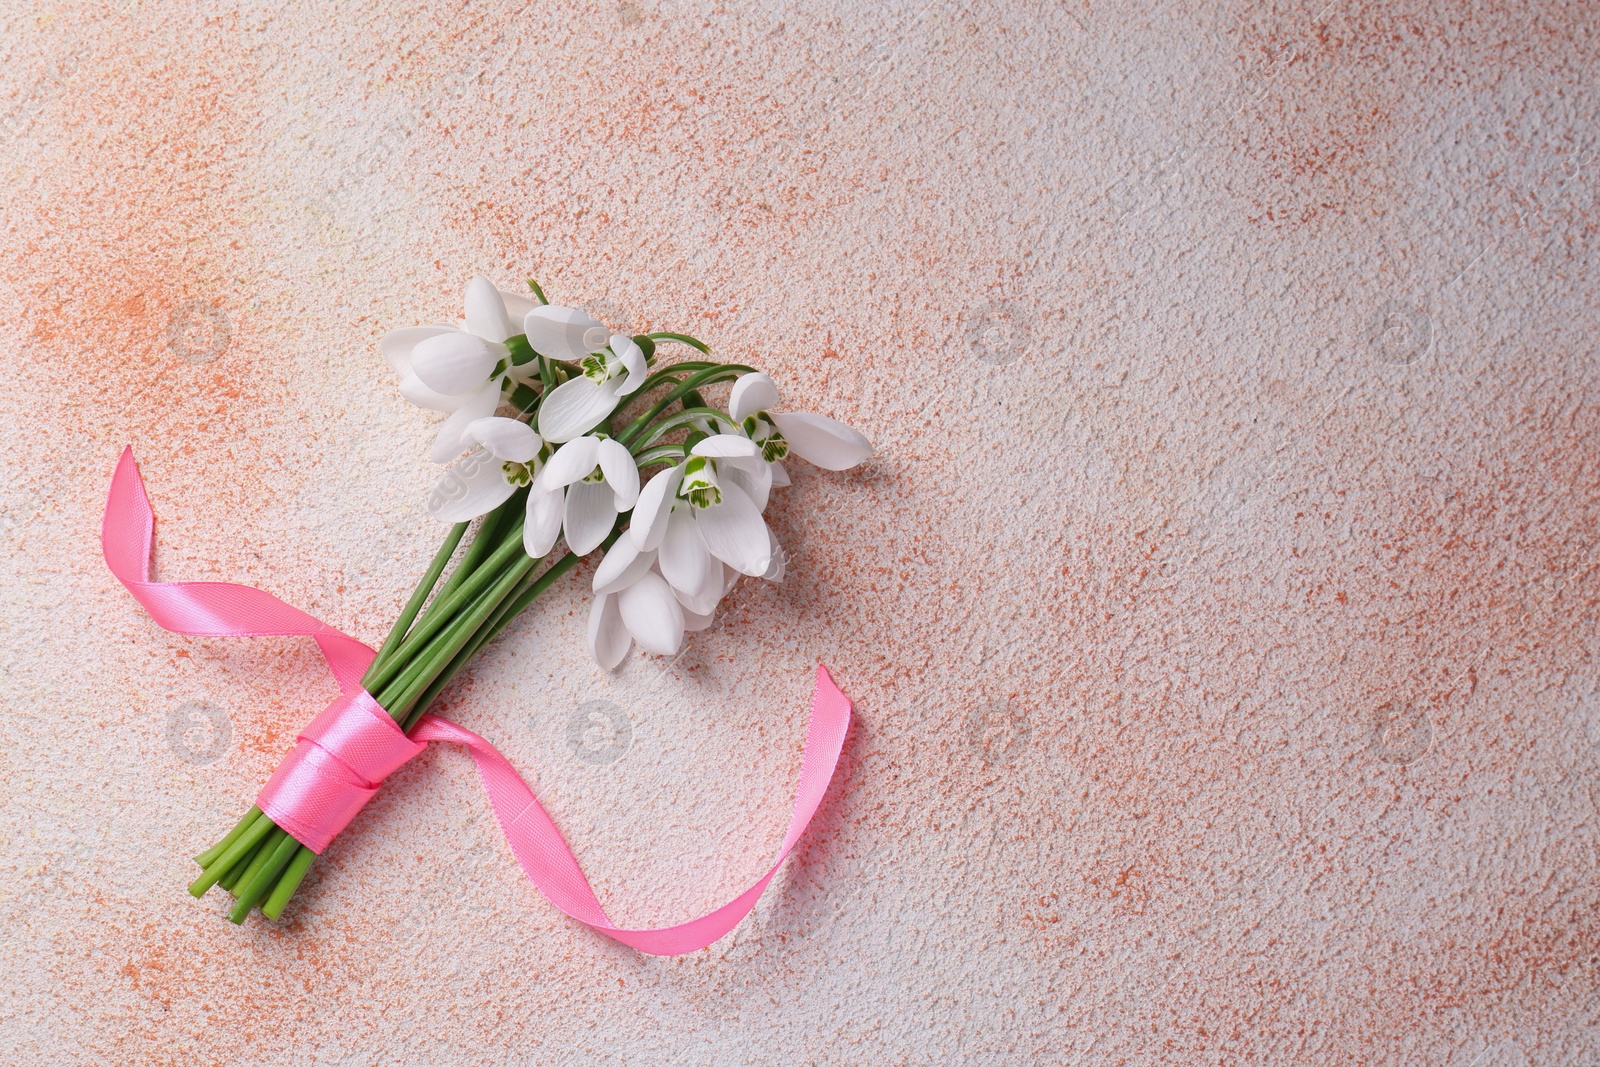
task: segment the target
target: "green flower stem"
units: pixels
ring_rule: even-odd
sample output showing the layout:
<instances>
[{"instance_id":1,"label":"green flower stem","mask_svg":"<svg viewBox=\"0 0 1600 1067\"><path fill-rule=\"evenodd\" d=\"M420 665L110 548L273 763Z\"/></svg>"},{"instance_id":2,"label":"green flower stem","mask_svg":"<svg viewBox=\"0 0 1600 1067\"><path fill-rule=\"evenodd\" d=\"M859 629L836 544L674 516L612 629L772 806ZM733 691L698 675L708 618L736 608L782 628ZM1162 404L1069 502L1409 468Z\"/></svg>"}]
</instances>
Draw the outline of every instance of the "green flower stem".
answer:
<instances>
[{"instance_id":1,"label":"green flower stem","mask_svg":"<svg viewBox=\"0 0 1600 1067\"><path fill-rule=\"evenodd\" d=\"M703 353L709 355L711 350L708 345L689 335L670 332L656 332L646 335L653 341L668 340L677 341L691 346Z\"/></svg>"},{"instance_id":2,"label":"green flower stem","mask_svg":"<svg viewBox=\"0 0 1600 1067\"><path fill-rule=\"evenodd\" d=\"M300 845L266 901L262 906L261 910L268 919L276 921L286 906L318 855L304 845Z\"/></svg>"},{"instance_id":3,"label":"green flower stem","mask_svg":"<svg viewBox=\"0 0 1600 1067\"><path fill-rule=\"evenodd\" d=\"M261 851L267 838L263 837L246 855L242 856L224 876L216 883L225 891L232 893L239 881Z\"/></svg>"},{"instance_id":4,"label":"green flower stem","mask_svg":"<svg viewBox=\"0 0 1600 1067\"><path fill-rule=\"evenodd\" d=\"M262 814L259 807L252 806L225 837L205 852L195 857L195 862L203 868L208 866L242 835L252 822Z\"/></svg>"},{"instance_id":5,"label":"green flower stem","mask_svg":"<svg viewBox=\"0 0 1600 1067\"><path fill-rule=\"evenodd\" d=\"M675 401L705 385L734 378L746 373L754 373L754 368L733 364L720 364L692 374L615 437L620 442L627 445Z\"/></svg>"},{"instance_id":6,"label":"green flower stem","mask_svg":"<svg viewBox=\"0 0 1600 1067\"><path fill-rule=\"evenodd\" d=\"M262 851L263 860L259 868L247 876L237 895L237 901L229 916L230 922L241 924L255 905L273 889L278 879L300 846L299 842L280 829L278 835L268 839L273 843Z\"/></svg>"},{"instance_id":7,"label":"green flower stem","mask_svg":"<svg viewBox=\"0 0 1600 1067\"><path fill-rule=\"evenodd\" d=\"M192 895L199 897L224 876L239 860L250 852L276 826L268 818L257 818L241 834L216 860L205 868L201 875L189 888Z\"/></svg>"},{"instance_id":8,"label":"green flower stem","mask_svg":"<svg viewBox=\"0 0 1600 1067\"><path fill-rule=\"evenodd\" d=\"M486 643L493 639L504 627L556 580L575 566L583 557L568 553L536 576L530 572L506 598L421 695L407 715L402 727L408 732L438 696ZM603 545L609 548L614 536Z\"/></svg>"},{"instance_id":9,"label":"green flower stem","mask_svg":"<svg viewBox=\"0 0 1600 1067\"><path fill-rule=\"evenodd\" d=\"M378 701L399 721L403 721L415 701L471 638L476 629L492 614L506 596L537 562L525 554L464 612L441 630L434 641L418 652L416 659L385 691Z\"/></svg>"},{"instance_id":10,"label":"green flower stem","mask_svg":"<svg viewBox=\"0 0 1600 1067\"><path fill-rule=\"evenodd\" d=\"M650 427L648 432L637 437L631 447L637 450L649 446L673 430L693 426L696 420L711 419L724 423L731 428L737 429L737 425L729 415L721 410L705 406L687 408L664 419Z\"/></svg>"},{"instance_id":11,"label":"green flower stem","mask_svg":"<svg viewBox=\"0 0 1600 1067\"><path fill-rule=\"evenodd\" d=\"M513 558L524 553L522 538L522 523L520 515L498 547L473 572L446 595L442 595L405 639L401 647L402 652L423 648L433 635L456 618L462 605L473 601ZM369 671L363 683L369 690L386 685L408 666L409 655L397 654L376 670ZM481 536L474 546L485 539Z\"/></svg>"},{"instance_id":12,"label":"green flower stem","mask_svg":"<svg viewBox=\"0 0 1600 1067\"><path fill-rule=\"evenodd\" d=\"M709 361L685 361L655 370L647 376L644 382L624 399L622 408L617 409L619 413L629 405L643 399L652 391L668 384L676 386L681 383L688 374L721 366L722 364Z\"/></svg>"},{"instance_id":13,"label":"green flower stem","mask_svg":"<svg viewBox=\"0 0 1600 1067\"><path fill-rule=\"evenodd\" d=\"M511 514L522 509L525 496L519 492L484 518L471 544L453 573L435 597L435 607L461 583L468 578L498 543L498 532Z\"/></svg>"},{"instance_id":14,"label":"green flower stem","mask_svg":"<svg viewBox=\"0 0 1600 1067\"><path fill-rule=\"evenodd\" d=\"M502 601L488 619L434 679L411 706L401 724L402 730L408 734L432 703L474 656L486 639L488 630L508 612L514 599L524 590L539 579L531 570Z\"/></svg>"},{"instance_id":15,"label":"green flower stem","mask_svg":"<svg viewBox=\"0 0 1600 1067\"><path fill-rule=\"evenodd\" d=\"M643 393L658 387L669 380L675 383L681 382L684 377L692 373L722 366L722 364L709 361L684 361L656 370L650 374L636 393Z\"/></svg>"},{"instance_id":16,"label":"green flower stem","mask_svg":"<svg viewBox=\"0 0 1600 1067\"><path fill-rule=\"evenodd\" d=\"M250 883L263 868L280 842L287 836L286 832L274 825L272 829L257 846L255 853L248 864L242 865L240 877L234 888L241 890Z\"/></svg>"},{"instance_id":17,"label":"green flower stem","mask_svg":"<svg viewBox=\"0 0 1600 1067\"><path fill-rule=\"evenodd\" d=\"M511 601L510 610L496 621L484 641L492 640L513 619L525 609L554 582L584 558L570 554L552 566L523 592L516 595ZM615 529L600 546L602 550L609 550L620 534Z\"/></svg>"},{"instance_id":18,"label":"green flower stem","mask_svg":"<svg viewBox=\"0 0 1600 1067\"><path fill-rule=\"evenodd\" d=\"M688 454L688 448L682 444L666 444L647 449L636 455L636 462L641 471L653 465L664 463L670 464L678 461Z\"/></svg>"},{"instance_id":19,"label":"green flower stem","mask_svg":"<svg viewBox=\"0 0 1600 1067\"><path fill-rule=\"evenodd\" d=\"M678 386L688 374L721 366L721 364L707 361L686 361L653 371L639 387L628 396L613 417L619 415L634 403L643 400L648 394L664 385Z\"/></svg>"},{"instance_id":20,"label":"green flower stem","mask_svg":"<svg viewBox=\"0 0 1600 1067\"><path fill-rule=\"evenodd\" d=\"M453 526L392 628L382 647L363 678L363 686L367 685L370 679L397 650L429 595L433 590L468 527L468 523L462 522Z\"/></svg>"}]
</instances>

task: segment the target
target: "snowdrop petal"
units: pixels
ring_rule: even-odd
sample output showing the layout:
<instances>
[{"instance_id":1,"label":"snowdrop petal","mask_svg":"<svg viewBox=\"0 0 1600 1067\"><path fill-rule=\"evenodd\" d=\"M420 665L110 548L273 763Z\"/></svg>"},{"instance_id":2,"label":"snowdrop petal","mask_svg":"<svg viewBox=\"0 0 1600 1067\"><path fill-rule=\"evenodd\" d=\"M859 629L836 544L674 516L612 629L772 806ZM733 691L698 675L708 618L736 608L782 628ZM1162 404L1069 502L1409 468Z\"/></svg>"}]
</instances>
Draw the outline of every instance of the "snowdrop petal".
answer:
<instances>
[{"instance_id":1,"label":"snowdrop petal","mask_svg":"<svg viewBox=\"0 0 1600 1067\"><path fill-rule=\"evenodd\" d=\"M703 614L698 614L690 611L687 607L683 607L684 625L686 631L696 632L704 630L710 626L714 620L715 616L714 610Z\"/></svg>"},{"instance_id":2,"label":"snowdrop petal","mask_svg":"<svg viewBox=\"0 0 1600 1067\"><path fill-rule=\"evenodd\" d=\"M428 513L436 519L452 524L472 519L491 511L511 496L516 490L503 476L499 461L480 449L470 454L444 472L428 499Z\"/></svg>"},{"instance_id":3,"label":"snowdrop petal","mask_svg":"<svg viewBox=\"0 0 1600 1067\"><path fill-rule=\"evenodd\" d=\"M464 296L466 329L471 333L492 342L504 342L513 332L511 321L507 315L507 310L500 293L488 279L478 275L467 285Z\"/></svg>"},{"instance_id":4,"label":"snowdrop petal","mask_svg":"<svg viewBox=\"0 0 1600 1067\"><path fill-rule=\"evenodd\" d=\"M616 595L622 620L634 641L647 651L660 655L673 655L681 648L685 628L682 608L664 579L652 571L647 571L636 583Z\"/></svg>"},{"instance_id":5,"label":"snowdrop petal","mask_svg":"<svg viewBox=\"0 0 1600 1067\"><path fill-rule=\"evenodd\" d=\"M718 434L706 438L695 444L691 450L692 455L718 458L733 457L751 457L760 454L761 450L760 446L748 438L741 435L729 434Z\"/></svg>"},{"instance_id":6,"label":"snowdrop petal","mask_svg":"<svg viewBox=\"0 0 1600 1067\"><path fill-rule=\"evenodd\" d=\"M772 462L769 466L773 487L785 487L791 485L791 478L781 462Z\"/></svg>"},{"instance_id":7,"label":"snowdrop petal","mask_svg":"<svg viewBox=\"0 0 1600 1067\"><path fill-rule=\"evenodd\" d=\"M676 465L653 476L640 493L632 511L630 536L638 548L647 551L659 548L667 528L667 520L684 473L682 465Z\"/></svg>"},{"instance_id":8,"label":"snowdrop petal","mask_svg":"<svg viewBox=\"0 0 1600 1067\"><path fill-rule=\"evenodd\" d=\"M712 554L740 573L756 576L764 574L770 565L770 545L767 528L759 510L743 489L728 480L721 485L722 503L696 512L696 519L701 535Z\"/></svg>"},{"instance_id":9,"label":"snowdrop petal","mask_svg":"<svg viewBox=\"0 0 1600 1067\"><path fill-rule=\"evenodd\" d=\"M775 382L767 375L760 373L751 373L740 376L733 385L729 400L729 413L735 422L742 423L746 417L759 411L768 409L778 404L779 396Z\"/></svg>"},{"instance_id":10,"label":"snowdrop petal","mask_svg":"<svg viewBox=\"0 0 1600 1067\"><path fill-rule=\"evenodd\" d=\"M661 573L675 590L692 595L701 589L706 579L706 573L712 561L710 554L697 530L695 520L686 508L674 509L668 519L665 534L659 550L659 562Z\"/></svg>"},{"instance_id":11,"label":"snowdrop petal","mask_svg":"<svg viewBox=\"0 0 1600 1067\"><path fill-rule=\"evenodd\" d=\"M764 512L768 502L773 480L771 465L759 458L723 460L719 465L719 474L732 480L746 491L759 511Z\"/></svg>"},{"instance_id":12,"label":"snowdrop petal","mask_svg":"<svg viewBox=\"0 0 1600 1067\"><path fill-rule=\"evenodd\" d=\"M414 405L435 411L452 412L457 410L475 394L471 392L460 395L443 394L426 386L413 372L405 376L400 383L399 390L402 396Z\"/></svg>"},{"instance_id":13,"label":"snowdrop petal","mask_svg":"<svg viewBox=\"0 0 1600 1067\"><path fill-rule=\"evenodd\" d=\"M637 464L627 447L612 439L604 439L599 442L597 459L607 483L611 486L615 495L615 507L618 513L632 509L640 496L640 485Z\"/></svg>"},{"instance_id":14,"label":"snowdrop petal","mask_svg":"<svg viewBox=\"0 0 1600 1067\"><path fill-rule=\"evenodd\" d=\"M560 490L546 490L536 484L531 487L526 503L526 516L523 533L525 551L531 558L538 559L548 555L553 548L561 533L564 515L564 493Z\"/></svg>"},{"instance_id":15,"label":"snowdrop petal","mask_svg":"<svg viewBox=\"0 0 1600 1067\"><path fill-rule=\"evenodd\" d=\"M617 355L627 372L617 389L617 396L626 396L638 389L643 383L648 373L648 365L642 349L631 337L621 334L613 334L610 338L610 345L613 353Z\"/></svg>"},{"instance_id":16,"label":"snowdrop petal","mask_svg":"<svg viewBox=\"0 0 1600 1067\"><path fill-rule=\"evenodd\" d=\"M607 342L608 334L600 323L591 316L577 309L556 305L545 305L534 308L525 315L523 325L529 343L538 353L562 360L575 361L603 347Z\"/></svg>"},{"instance_id":17,"label":"snowdrop petal","mask_svg":"<svg viewBox=\"0 0 1600 1067\"><path fill-rule=\"evenodd\" d=\"M572 484L590 474L597 464L600 443L599 439L591 437L580 437L561 446L550 458L541 475L543 487L553 489Z\"/></svg>"},{"instance_id":18,"label":"snowdrop petal","mask_svg":"<svg viewBox=\"0 0 1600 1067\"><path fill-rule=\"evenodd\" d=\"M739 575L715 559L710 559L705 575L699 588L691 590L673 589L686 612L707 616L712 614L730 586L728 576L736 579Z\"/></svg>"},{"instance_id":19,"label":"snowdrop petal","mask_svg":"<svg viewBox=\"0 0 1600 1067\"><path fill-rule=\"evenodd\" d=\"M603 385L584 377L575 377L559 385L545 398L540 407L538 431L545 440L558 444L570 441L592 430L616 408L619 399L610 383Z\"/></svg>"},{"instance_id":20,"label":"snowdrop petal","mask_svg":"<svg viewBox=\"0 0 1600 1067\"><path fill-rule=\"evenodd\" d=\"M588 641L591 652L598 664L607 671L615 669L626 655L631 644L631 639L622 621L616 595L601 595L594 599L588 626Z\"/></svg>"},{"instance_id":21,"label":"snowdrop petal","mask_svg":"<svg viewBox=\"0 0 1600 1067\"><path fill-rule=\"evenodd\" d=\"M605 556L596 569L593 581L593 591L598 594L616 593L632 585L654 564L657 555L653 552L640 552L629 538L619 538Z\"/></svg>"},{"instance_id":22,"label":"snowdrop petal","mask_svg":"<svg viewBox=\"0 0 1600 1067\"><path fill-rule=\"evenodd\" d=\"M488 378L497 363L508 355L505 346L462 331L422 339L412 350L412 368L417 377L429 388L445 394L462 394L476 391Z\"/></svg>"},{"instance_id":23,"label":"snowdrop petal","mask_svg":"<svg viewBox=\"0 0 1600 1067\"><path fill-rule=\"evenodd\" d=\"M500 387L498 383L490 383L464 400L461 406L442 423L429 458L436 463L446 463L458 456L471 442L466 433L474 423L487 420L500 404Z\"/></svg>"},{"instance_id":24,"label":"snowdrop petal","mask_svg":"<svg viewBox=\"0 0 1600 1067\"><path fill-rule=\"evenodd\" d=\"M499 294L505 314L514 328L513 332L520 329L528 313L541 306L530 294L525 293L500 290Z\"/></svg>"},{"instance_id":25,"label":"snowdrop petal","mask_svg":"<svg viewBox=\"0 0 1600 1067\"><path fill-rule=\"evenodd\" d=\"M386 333L380 341L380 351L386 361L402 378L412 373L412 352L417 343L432 337L447 333L456 332L456 327L443 324L436 324L401 328Z\"/></svg>"},{"instance_id":26,"label":"snowdrop petal","mask_svg":"<svg viewBox=\"0 0 1600 1067\"><path fill-rule=\"evenodd\" d=\"M873 447L862 434L841 422L811 413L781 412L772 414L772 419L794 453L823 469L845 470L858 464L873 454Z\"/></svg>"},{"instance_id":27,"label":"snowdrop petal","mask_svg":"<svg viewBox=\"0 0 1600 1067\"><path fill-rule=\"evenodd\" d=\"M613 503L613 493L604 484L579 482L567 488L564 512L564 532L568 547L575 555L585 555L598 546L611 531L617 516Z\"/></svg>"},{"instance_id":28,"label":"snowdrop petal","mask_svg":"<svg viewBox=\"0 0 1600 1067\"><path fill-rule=\"evenodd\" d=\"M532 427L516 419L504 417L485 417L470 423L466 428L465 437L483 445L500 460L527 463L537 457L541 444L540 438Z\"/></svg>"}]
</instances>

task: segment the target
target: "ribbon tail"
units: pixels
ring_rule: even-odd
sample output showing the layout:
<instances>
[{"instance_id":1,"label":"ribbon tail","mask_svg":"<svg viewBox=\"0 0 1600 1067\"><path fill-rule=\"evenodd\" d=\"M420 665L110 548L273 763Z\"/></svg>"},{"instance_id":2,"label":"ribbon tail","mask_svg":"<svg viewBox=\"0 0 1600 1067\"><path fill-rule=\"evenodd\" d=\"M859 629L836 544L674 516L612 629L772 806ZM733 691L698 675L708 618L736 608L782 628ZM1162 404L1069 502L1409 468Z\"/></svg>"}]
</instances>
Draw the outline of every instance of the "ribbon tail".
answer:
<instances>
[{"instance_id":1,"label":"ribbon tail","mask_svg":"<svg viewBox=\"0 0 1600 1067\"><path fill-rule=\"evenodd\" d=\"M819 665L793 812L781 847L773 864L757 882L730 902L703 916L666 928L638 930L620 929L610 921L562 835L524 781L499 752L483 738L447 720L424 715L410 736L417 741L445 741L464 745L472 755L507 841L530 880L558 909L610 937L641 952L656 955L678 955L703 949L732 930L750 911L804 833L821 802L836 767L850 721L852 704L833 682L825 668Z\"/></svg>"},{"instance_id":2,"label":"ribbon tail","mask_svg":"<svg viewBox=\"0 0 1600 1067\"><path fill-rule=\"evenodd\" d=\"M360 689L360 680L376 654L370 647L261 590L249 586L215 582L150 582L149 565L154 529L154 515L130 447L124 449L110 486L102 527L102 550L108 567L158 624L169 631L196 636L310 636L317 642L342 692L351 693Z\"/></svg>"}]
</instances>

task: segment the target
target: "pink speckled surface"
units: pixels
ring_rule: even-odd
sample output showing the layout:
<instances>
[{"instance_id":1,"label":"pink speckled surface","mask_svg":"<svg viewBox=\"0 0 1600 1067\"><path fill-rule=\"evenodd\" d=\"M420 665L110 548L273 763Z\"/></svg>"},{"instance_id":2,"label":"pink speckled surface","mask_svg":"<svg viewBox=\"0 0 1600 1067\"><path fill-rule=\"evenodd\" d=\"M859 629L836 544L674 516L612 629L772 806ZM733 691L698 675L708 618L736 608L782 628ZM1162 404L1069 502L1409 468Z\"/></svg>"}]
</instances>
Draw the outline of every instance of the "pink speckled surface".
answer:
<instances>
[{"instance_id":1,"label":"pink speckled surface","mask_svg":"<svg viewBox=\"0 0 1600 1067\"><path fill-rule=\"evenodd\" d=\"M1438 1064L1453 1067L1600 1063L1599 665L1600 372L1596 366L1600 23L1594 3L1225 5L1202 12L1086 2L764 6L661 0L564 7L157 4L0 6L0 391L6 725L0 757L0 1060L7 1064ZM814 660L831 664L859 714L829 806L753 916L711 950L676 961L639 957L556 915L514 867L463 754L433 750L406 767L324 859L284 925L226 923L220 898L189 899L190 856L225 828L330 689L310 642L189 640L157 631L100 565L95 538L106 479L123 444L137 448L161 518L158 576L244 580L376 642L431 552L427 416L401 402L375 349L383 330L449 315L474 272L511 284L533 272L554 295L640 329L685 328L768 368L811 408L855 423L881 446L872 464L843 477L802 469L773 516L792 559L790 582L742 586L726 619L672 665L637 658L605 677L582 648L587 590L572 582L529 615L448 700L449 714L496 741L537 787L621 923L666 923L718 902L761 870L782 833ZM620 759L602 737L607 714L632 738Z\"/></svg>"}]
</instances>

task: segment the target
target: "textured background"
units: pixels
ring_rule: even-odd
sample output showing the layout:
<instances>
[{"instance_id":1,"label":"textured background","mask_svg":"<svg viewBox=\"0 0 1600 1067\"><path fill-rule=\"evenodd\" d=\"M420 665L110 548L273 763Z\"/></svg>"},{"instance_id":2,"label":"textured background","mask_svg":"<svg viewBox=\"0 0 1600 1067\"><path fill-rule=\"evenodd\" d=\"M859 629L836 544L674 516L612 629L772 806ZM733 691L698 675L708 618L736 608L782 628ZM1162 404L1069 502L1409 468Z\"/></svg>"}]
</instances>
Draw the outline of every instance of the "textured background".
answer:
<instances>
[{"instance_id":1,"label":"textured background","mask_svg":"<svg viewBox=\"0 0 1600 1067\"><path fill-rule=\"evenodd\" d=\"M1203 11L1065 2L785 6L651 0L521 10L499 5L21 4L7 0L0 39L0 389L6 734L0 753L0 1059L9 1064L1432 1064L1486 1067L1600 1063L1597 603L1600 8L1592 4L1227 4ZM464 754L437 748L406 767L318 866L284 925L226 923L221 896L189 899L190 856L228 825L331 687L309 641L196 641L159 632L103 569L95 540L106 481L123 444L137 448L160 519L157 576L247 581L375 642L432 551L428 416L400 401L374 343L385 329L450 316L477 271L510 285L532 272L555 297L636 329L687 329L776 374L799 406L852 421L881 446L873 463L843 476L803 468L772 514L793 561L786 585L742 584L723 620L671 664L637 656L608 678L583 651L587 583L573 580L527 617L447 700L448 712L500 744L540 791L620 922L666 924L719 902L763 869L780 836L798 763L811 664L831 663L859 714L824 814L751 918L711 950L673 961L638 956L557 915L513 865Z\"/></svg>"}]
</instances>

